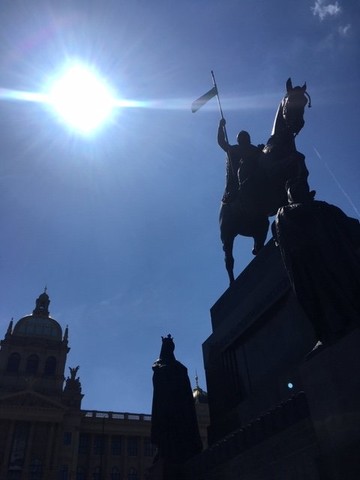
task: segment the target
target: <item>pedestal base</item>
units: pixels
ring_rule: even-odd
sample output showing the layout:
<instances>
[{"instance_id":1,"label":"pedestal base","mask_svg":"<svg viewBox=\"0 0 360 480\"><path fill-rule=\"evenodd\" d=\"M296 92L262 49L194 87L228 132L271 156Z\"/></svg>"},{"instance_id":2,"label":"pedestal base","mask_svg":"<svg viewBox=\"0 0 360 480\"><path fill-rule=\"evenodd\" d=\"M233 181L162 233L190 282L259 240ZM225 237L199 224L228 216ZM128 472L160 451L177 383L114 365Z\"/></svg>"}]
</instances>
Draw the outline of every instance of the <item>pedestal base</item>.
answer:
<instances>
[{"instance_id":1,"label":"pedestal base","mask_svg":"<svg viewBox=\"0 0 360 480\"><path fill-rule=\"evenodd\" d=\"M321 477L327 480L358 480L360 476L360 329L357 328L332 345L326 347L311 356L301 367L301 373L312 420L318 441L321 454L319 469Z\"/></svg>"}]
</instances>

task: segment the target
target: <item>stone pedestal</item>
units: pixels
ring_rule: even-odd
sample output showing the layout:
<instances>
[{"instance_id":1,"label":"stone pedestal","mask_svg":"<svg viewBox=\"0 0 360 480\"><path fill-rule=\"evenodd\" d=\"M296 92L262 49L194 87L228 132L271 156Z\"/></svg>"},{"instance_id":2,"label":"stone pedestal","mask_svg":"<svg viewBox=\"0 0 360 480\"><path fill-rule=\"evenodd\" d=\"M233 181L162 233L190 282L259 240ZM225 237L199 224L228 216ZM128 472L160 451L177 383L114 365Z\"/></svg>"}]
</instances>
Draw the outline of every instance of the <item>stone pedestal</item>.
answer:
<instances>
[{"instance_id":1,"label":"stone pedestal","mask_svg":"<svg viewBox=\"0 0 360 480\"><path fill-rule=\"evenodd\" d=\"M300 369L312 421L316 434L321 454L319 468L321 480L358 480L360 476L360 329L357 328L332 345L324 348L304 362Z\"/></svg>"},{"instance_id":2,"label":"stone pedestal","mask_svg":"<svg viewBox=\"0 0 360 480\"><path fill-rule=\"evenodd\" d=\"M260 415L270 410L303 390L299 376L298 367L316 342L312 326L299 305L291 290L287 275L284 269L278 248L270 241L260 252L241 274L230 288L225 292L211 309L213 333L203 344L204 361L209 395L210 420L209 437L209 445L215 443L238 428L251 422Z\"/></svg>"}]
</instances>

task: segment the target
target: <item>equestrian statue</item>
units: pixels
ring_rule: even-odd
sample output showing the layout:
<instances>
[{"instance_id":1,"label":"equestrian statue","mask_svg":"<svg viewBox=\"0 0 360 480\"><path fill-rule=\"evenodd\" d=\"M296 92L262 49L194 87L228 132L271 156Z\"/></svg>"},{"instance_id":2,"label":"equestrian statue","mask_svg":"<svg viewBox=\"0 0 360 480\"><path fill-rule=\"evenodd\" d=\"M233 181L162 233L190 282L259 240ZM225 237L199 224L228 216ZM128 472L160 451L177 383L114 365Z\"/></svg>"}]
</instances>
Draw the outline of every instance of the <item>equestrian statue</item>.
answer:
<instances>
[{"instance_id":1,"label":"equestrian statue","mask_svg":"<svg viewBox=\"0 0 360 480\"><path fill-rule=\"evenodd\" d=\"M254 146L247 131L241 131L237 137L237 145L230 145L227 138L226 129L226 122L220 106L221 118L218 130L218 144L226 153L226 178L225 191L222 198L219 218L221 239L225 256L225 263L231 285L234 280L233 270L234 266L233 249L234 240L237 235L253 237L254 241L253 254L256 255L264 245L267 236L269 225L268 217L276 214L278 209L287 203L287 196L285 186L287 182L296 179L300 179L306 182L309 174L305 164L305 156L296 150L295 138L304 126L304 110L306 105L311 106L311 100L306 90L306 85L293 87L290 77L286 83L286 93L279 105L275 118L270 138L265 145Z\"/></svg>"}]
</instances>

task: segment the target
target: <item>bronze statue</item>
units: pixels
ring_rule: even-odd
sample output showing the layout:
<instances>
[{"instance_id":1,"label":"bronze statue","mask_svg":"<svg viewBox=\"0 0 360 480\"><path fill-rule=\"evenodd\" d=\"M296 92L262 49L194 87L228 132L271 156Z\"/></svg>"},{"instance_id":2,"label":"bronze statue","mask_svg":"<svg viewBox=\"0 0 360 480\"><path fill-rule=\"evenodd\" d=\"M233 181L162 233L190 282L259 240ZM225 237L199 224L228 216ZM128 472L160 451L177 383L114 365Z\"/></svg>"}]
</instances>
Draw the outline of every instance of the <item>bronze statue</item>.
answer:
<instances>
[{"instance_id":1,"label":"bronze statue","mask_svg":"<svg viewBox=\"0 0 360 480\"><path fill-rule=\"evenodd\" d=\"M240 132L238 139L238 145L229 145L226 140L225 125L225 120L221 119L218 131L218 144L227 152L226 175L226 186L220 209L220 225L221 239L225 256L225 263L231 285L234 280L233 266L234 260L232 252L234 240L237 235L249 236L254 238L253 255L257 254L263 246L267 235L269 224L268 217L276 214L277 210L287 202L285 190L286 181L295 178L301 178L307 181L308 173L305 163L305 156L296 150L295 138L304 125L304 109L308 102L310 107L310 98L306 91L306 83L301 87L293 87L290 78L286 83L287 91L278 108L275 118L271 136L267 143L262 150L258 147L251 145L249 135L245 132Z\"/></svg>"},{"instance_id":2,"label":"bronze statue","mask_svg":"<svg viewBox=\"0 0 360 480\"><path fill-rule=\"evenodd\" d=\"M70 378L71 380L75 380L76 379L76 375L80 367L78 366L76 367L69 367L70 373Z\"/></svg>"},{"instance_id":3,"label":"bronze statue","mask_svg":"<svg viewBox=\"0 0 360 480\"><path fill-rule=\"evenodd\" d=\"M262 149L251 144L251 139L249 133L241 130L237 136L237 145L230 145L228 142L225 130L226 121L223 117L220 121L218 131L218 145L227 153L226 174L226 180L225 191L222 200L223 203L230 203L237 200L239 189L239 184L243 184L249 177L253 177L258 168L258 158Z\"/></svg>"},{"instance_id":4,"label":"bronze statue","mask_svg":"<svg viewBox=\"0 0 360 480\"><path fill-rule=\"evenodd\" d=\"M186 367L176 360L174 354L175 345L172 338L170 334L166 337L162 337L162 345L159 359L153 365L153 384L154 388L152 410L151 441L157 448L157 453L154 462L160 459L176 464L180 464L201 451L202 446L198 428L193 395Z\"/></svg>"},{"instance_id":5,"label":"bronze statue","mask_svg":"<svg viewBox=\"0 0 360 480\"><path fill-rule=\"evenodd\" d=\"M286 88L287 92L279 105L275 118L271 135L263 150L263 155L260 160L261 166L264 170L267 181L265 186L266 190L267 209L269 216L276 215L278 208L287 204L287 199L285 187L287 181L294 179L301 179L306 182L309 174L305 163L305 158L303 154L297 151L295 141L296 137L304 126L304 110L306 105L311 106L311 100L306 90L306 83L302 86L293 87L290 77L286 83Z\"/></svg>"},{"instance_id":6,"label":"bronze statue","mask_svg":"<svg viewBox=\"0 0 360 480\"><path fill-rule=\"evenodd\" d=\"M257 200L259 196L254 184L259 184L259 157L261 153L261 149L252 145L249 133L241 130L237 137L238 145L228 145L225 130L226 119L220 119L218 131L218 144L227 153L226 164L226 178L225 191L222 199L219 218L222 245L225 253L225 263L231 284L234 280L233 270L234 260L232 253L234 240L237 235L250 236L254 238L253 254L256 255L263 246L266 238L269 225L267 214L261 210ZM247 185L251 185L250 192Z\"/></svg>"},{"instance_id":7,"label":"bronze statue","mask_svg":"<svg viewBox=\"0 0 360 480\"><path fill-rule=\"evenodd\" d=\"M314 192L310 192L307 184L304 180L298 179L287 183L288 205L281 207L278 212L273 226L274 236L279 247L294 293L313 325L318 339L323 343L329 343L345 333L350 329L360 324L360 224L358 220L348 217L337 207L322 201L314 201Z\"/></svg>"}]
</instances>

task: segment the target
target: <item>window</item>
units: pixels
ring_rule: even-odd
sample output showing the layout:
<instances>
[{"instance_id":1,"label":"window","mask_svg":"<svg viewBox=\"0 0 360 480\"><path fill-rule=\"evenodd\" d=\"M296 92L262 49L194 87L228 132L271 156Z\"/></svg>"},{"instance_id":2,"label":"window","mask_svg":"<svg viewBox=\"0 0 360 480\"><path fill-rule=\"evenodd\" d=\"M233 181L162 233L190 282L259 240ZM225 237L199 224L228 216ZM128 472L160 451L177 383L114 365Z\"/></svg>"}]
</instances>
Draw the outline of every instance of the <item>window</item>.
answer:
<instances>
[{"instance_id":1,"label":"window","mask_svg":"<svg viewBox=\"0 0 360 480\"><path fill-rule=\"evenodd\" d=\"M9 356L8 361L6 371L10 373L14 373L18 372L20 363L20 356L18 353L14 352Z\"/></svg>"},{"instance_id":2,"label":"window","mask_svg":"<svg viewBox=\"0 0 360 480\"><path fill-rule=\"evenodd\" d=\"M111 471L111 480L120 480L121 476L120 478L120 471L118 467L113 467Z\"/></svg>"},{"instance_id":3,"label":"window","mask_svg":"<svg viewBox=\"0 0 360 480\"><path fill-rule=\"evenodd\" d=\"M76 473L76 480L85 480L85 471L83 467L78 467Z\"/></svg>"},{"instance_id":4,"label":"window","mask_svg":"<svg viewBox=\"0 0 360 480\"><path fill-rule=\"evenodd\" d=\"M88 453L89 450L90 440L89 434L80 434L79 441L79 454L84 454Z\"/></svg>"},{"instance_id":5,"label":"window","mask_svg":"<svg viewBox=\"0 0 360 480\"><path fill-rule=\"evenodd\" d=\"M7 480L21 480L22 471L17 471L9 470L7 476Z\"/></svg>"},{"instance_id":6,"label":"window","mask_svg":"<svg viewBox=\"0 0 360 480\"><path fill-rule=\"evenodd\" d=\"M59 480L68 480L69 476L68 475L68 466L66 465L61 465L59 472Z\"/></svg>"},{"instance_id":7,"label":"window","mask_svg":"<svg viewBox=\"0 0 360 480\"><path fill-rule=\"evenodd\" d=\"M92 480L101 480L101 469L98 465L98 467L95 467L92 478L94 479Z\"/></svg>"},{"instance_id":8,"label":"window","mask_svg":"<svg viewBox=\"0 0 360 480\"><path fill-rule=\"evenodd\" d=\"M29 467L29 480L41 480L43 477L43 467L41 461L38 459L33 459Z\"/></svg>"},{"instance_id":9,"label":"window","mask_svg":"<svg viewBox=\"0 0 360 480\"><path fill-rule=\"evenodd\" d=\"M45 375L54 375L56 372L56 358L52 356L50 357L48 357L45 363L44 374Z\"/></svg>"},{"instance_id":10,"label":"window","mask_svg":"<svg viewBox=\"0 0 360 480\"><path fill-rule=\"evenodd\" d=\"M155 447L152 445L150 437L145 437L144 440L144 456L148 457L152 457L154 455L155 451Z\"/></svg>"},{"instance_id":11,"label":"window","mask_svg":"<svg viewBox=\"0 0 360 480\"><path fill-rule=\"evenodd\" d=\"M137 472L134 468L130 468L128 475L128 476L127 480L138 480L138 476Z\"/></svg>"},{"instance_id":12,"label":"window","mask_svg":"<svg viewBox=\"0 0 360 480\"><path fill-rule=\"evenodd\" d=\"M71 445L72 437L72 432L64 432L63 439L63 444L66 445Z\"/></svg>"},{"instance_id":13,"label":"window","mask_svg":"<svg viewBox=\"0 0 360 480\"><path fill-rule=\"evenodd\" d=\"M25 457L28 444L29 433L30 429L30 422L24 422L20 421L15 424L9 461L8 468L9 466L9 470L13 470L23 468L25 461Z\"/></svg>"},{"instance_id":14,"label":"window","mask_svg":"<svg viewBox=\"0 0 360 480\"><path fill-rule=\"evenodd\" d=\"M127 440L127 452L129 456L137 456L138 454L138 437L128 437Z\"/></svg>"},{"instance_id":15,"label":"window","mask_svg":"<svg viewBox=\"0 0 360 480\"><path fill-rule=\"evenodd\" d=\"M100 455L104 453L104 439L103 435L95 435L94 440L93 449L93 453L97 455Z\"/></svg>"},{"instance_id":16,"label":"window","mask_svg":"<svg viewBox=\"0 0 360 480\"><path fill-rule=\"evenodd\" d=\"M37 355L33 354L27 358L26 367L26 374L34 375L37 373L39 361L39 357Z\"/></svg>"},{"instance_id":17,"label":"window","mask_svg":"<svg viewBox=\"0 0 360 480\"><path fill-rule=\"evenodd\" d=\"M122 437L119 435L115 436L112 436L111 439L111 451L112 455L121 455Z\"/></svg>"}]
</instances>

